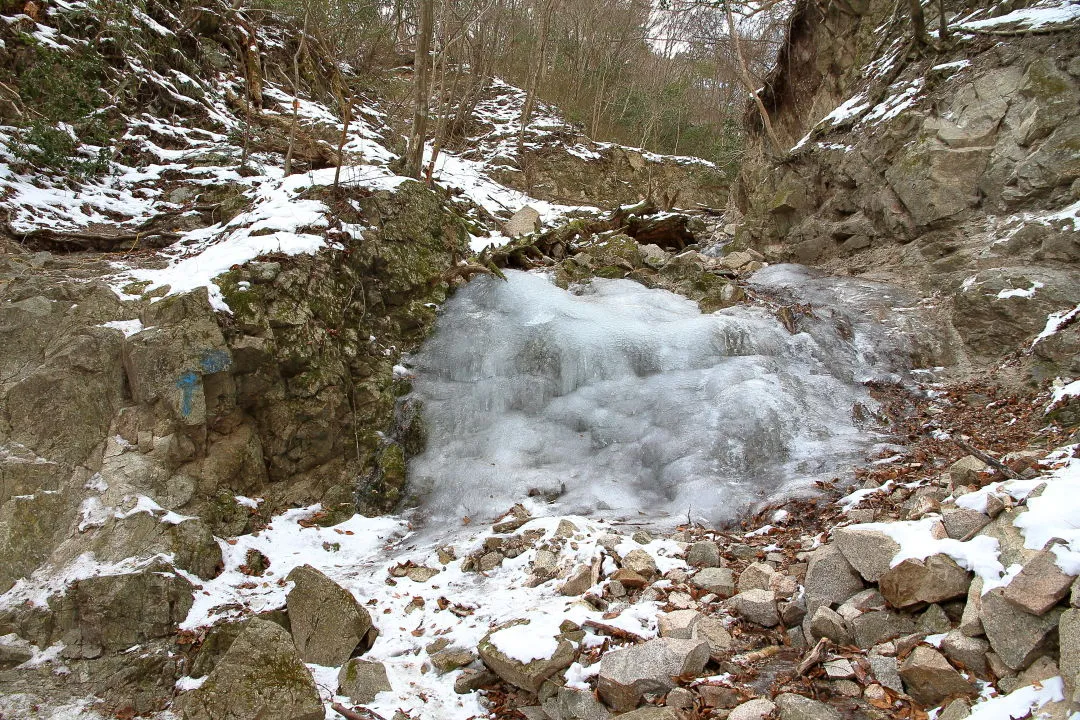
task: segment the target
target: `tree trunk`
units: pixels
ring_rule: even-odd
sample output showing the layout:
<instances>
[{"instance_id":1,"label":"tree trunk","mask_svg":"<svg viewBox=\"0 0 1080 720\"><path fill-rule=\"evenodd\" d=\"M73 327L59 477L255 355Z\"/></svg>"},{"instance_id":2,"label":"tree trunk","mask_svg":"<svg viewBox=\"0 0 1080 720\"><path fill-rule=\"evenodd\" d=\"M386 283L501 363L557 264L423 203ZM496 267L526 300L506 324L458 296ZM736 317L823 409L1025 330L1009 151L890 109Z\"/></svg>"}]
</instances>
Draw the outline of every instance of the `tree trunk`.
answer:
<instances>
[{"instance_id":1,"label":"tree trunk","mask_svg":"<svg viewBox=\"0 0 1080 720\"><path fill-rule=\"evenodd\" d=\"M427 130L430 75L429 71L430 53L434 28L434 0L420 0L420 10L414 59L414 107L412 128L406 153L406 159L403 174L408 177L419 179L421 175Z\"/></svg>"},{"instance_id":2,"label":"tree trunk","mask_svg":"<svg viewBox=\"0 0 1080 720\"><path fill-rule=\"evenodd\" d=\"M729 4L725 1L725 9L730 39L737 59L739 80L750 94L756 105L767 135L774 149L778 154L785 151L774 131L769 115L749 73L739 42L732 12ZM910 0L910 1L918 4L919 0Z\"/></svg>"},{"instance_id":3,"label":"tree trunk","mask_svg":"<svg viewBox=\"0 0 1080 720\"><path fill-rule=\"evenodd\" d=\"M530 120L536 101L536 95L544 67L550 20L555 7L555 0L547 0L544 9L539 30L540 44L535 68L529 79L524 107L522 112L518 138L518 157L524 157L524 137L526 128Z\"/></svg>"}]
</instances>

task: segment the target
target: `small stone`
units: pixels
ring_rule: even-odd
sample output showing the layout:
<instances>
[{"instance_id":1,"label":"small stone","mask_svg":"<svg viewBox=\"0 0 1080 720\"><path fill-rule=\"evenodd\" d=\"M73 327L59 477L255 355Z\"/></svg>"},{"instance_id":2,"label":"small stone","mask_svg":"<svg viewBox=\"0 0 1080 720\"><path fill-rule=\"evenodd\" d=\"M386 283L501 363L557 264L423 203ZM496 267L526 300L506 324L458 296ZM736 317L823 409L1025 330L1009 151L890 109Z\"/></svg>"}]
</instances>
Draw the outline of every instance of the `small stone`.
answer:
<instances>
[{"instance_id":1,"label":"small stone","mask_svg":"<svg viewBox=\"0 0 1080 720\"><path fill-rule=\"evenodd\" d=\"M776 605L775 593L771 591L754 589L739 593L729 600L729 606L745 619L756 624L766 627L776 626L780 621Z\"/></svg>"},{"instance_id":2,"label":"small stone","mask_svg":"<svg viewBox=\"0 0 1080 720\"><path fill-rule=\"evenodd\" d=\"M540 228L540 213L529 205L525 205L513 214L509 220L504 225L503 230L508 237L513 238L535 232Z\"/></svg>"},{"instance_id":3,"label":"small stone","mask_svg":"<svg viewBox=\"0 0 1080 720\"><path fill-rule=\"evenodd\" d=\"M441 673L445 673L469 665L477 659L477 655L473 652L464 648L454 647L442 649L429 655L432 665Z\"/></svg>"},{"instance_id":4,"label":"small stone","mask_svg":"<svg viewBox=\"0 0 1080 720\"><path fill-rule=\"evenodd\" d=\"M805 696L792 693L782 693L775 698L775 702L778 709L780 720L841 720L839 713L824 703Z\"/></svg>"},{"instance_id":5,"label":"small stone","mask_svg":"<svg viewBox=\"0 0 1080 720\"><path fill-rule=\"evenodd\" d=\"M626 587L619 580L610 580L607 585L606 594L613 598L621 598L626 597L627 593Z\"/></svg>"},{"instance_id":6,"label":"small stone","mask_svg":"<svg viewBox=\"0 0 1080 720\"><path fill-rule=\"evenodd\" d=\"M692 544L687 554L686 559L687 564L693 567L718 567L722 565L719 548L715 542L707 541L700 541Z\"/></svg>"},{"instance_id":7,"label":"small stone","mask_svg":"<svg viewBox=\"0 0 1080 720\"><path fill-rule=\"evenodd\" d=\"M873 647L885 641L915 632L915 624L908 616L885 610L878 610L864 613L850 621L850 625L855 644L863 648Z\"/></svg>"},{"instance_id":8,"label":"small stone","mask_svg":"<svg viewBox=\"0 0 1080 720\"><path fill-rule=\"evenodd\" d=\"M657 616L657 626L661 637L669 637L677 639L690 639L696 624L706 616L695 610L679 610L668 613L662 613Z\"/></svg>"},{"instance_id":9,"label":"small stone","mask_svg":"<svg viewBox=\"0 0 1080 720\"><path fill-rule=\"evenodd\" d=\"M710 645L710 656L715 659L732 649L734 641L731 635L721 621L713 617L703 616L696 624L692 630L691 639L704 640Z\"/></svg>"},{"instance_id":10,"label":"small stone","mask_svg":"<svg viewBox=\"0 0 1080 720\"><path fill-rule=\"evenodd\" d=\"M876 582L889 570L892 559L900 550L899 544L890 537L877 530L863 528L857 525L853 525L836 530L835 535L837 544L846 559L860 574L867 581Z\"/></svg>"},{"instance_id":11,"label":"small stone","mask_svg":"<svg viewBox=\"0 0 1080 720\"><path fill-rule=\"evenodd\" d=\"M641 545L647 545L653 541L653 537L647 531L637 531L632 534L631 539L635 542Z\"/></svg>"},{"instance_id":12,"label":"small stone","mask_svg":"<svg viewBox=\"0 0 1080 720\"><path fill-rule=\"evenodd\" d=\"M1001 588L996 588L984 594L981 599L980 617L985 634L994 651L1008 667L1014 670L1023 669L1053 644L1062 610L1054 609L1039 617L1021 610L1003 598Z\"/></svg>"},{"instance_id":13,"label":"small stone","mask_svg":"<svg viewBox=\"0 0 1080 720\"><path fill-rule=\"evenodd\" d=\"M378 693L392 690L385 668L382 663L366 661L354 658L347 661L338 674L338 694L347 695L354 704L364 704L373 702Z\"/></svg>"},{"instance_id":14,"label":"small stone","mask_svg":"<svg viewBox=\"0 0 1080 720\"><path fill-rule=\"evenodd\" d=\"M579 532L579 528L572 522L563 518L558 525L555 533L555 537L567 539L572 537Z\"/></svg>"},{"instance_id":15,"label":"small stone","mask_svg":"<svg viewBox=\"0 0 1080 720\"><path fill-rule=\"evenodd\" d=\"M698 604L690 594L677 591L668 593L668 603L677 609L685 609L696 608Z\"/></svg>"},{"instance_id":16,"label":"small stone","mask_svg":"<svg viewBox=\"0 0 1080 720\"><path fill-rule=\"evenodd\" d=\"M853 524L862 524L874 522L876 515L876 510L869 508L862 508L848 511L847 515Z\"/></svg>"},{"instance_id":17,"label":"small stone","mask_svg":"<svg viewBox=\"0 0 1080 720\"><path fill-rule=\"evenodd\" d=\"M531 513L525 507L520 504L515 504L505 515L493 524L492 529L494 533L501 534L512 533L524 525L532 519Z\"/></svg>"},{"instance_id":18,"label":"small stone","mask_svg":"<svg viewBox=\"0 0 1080 720\"><path fill-rule=\"evenodd\" d=\"M757 698L743 703L732 709L728 716L728 720L764 720L770 717L777 706L771 701L764 698Z\"/></svg>"},{"instance_id":19,"label":"small stone","mask_svg":"<svg viewBox=\"0 0 1080 720\"><path fill-rule=\"evenodd\" d=\"M937 720L963 720L970 716L970 705L964 698L957 698L944 707Z\"/></svg>"},{"instance_id":20,"label":"small stone","mask_svg":"<svg viewBox=\"0 0 1080 720\"><path fill-rule=\"evenodd\" d=\"M665 706L679 710L688 710L692 708L695 702L695 695L690 691L681 687L676 687L669 691L665 700Z\"/></svg>"},{"instance_id":21,"label":"small stone","mask_svg":"<svg viewBox=\"0 0 1080 720\"><path fill-rule=\"evenodd\" d=\"M425 583L434 577L439 574L440 570L433 568L420 566L409 568L406 574L406 578L418 583Z\"/></svg>"},{"instance_id":22,"label":"small stone","mask_svg":"<svg viewBox=\"0 0 1080 720\"><path fill-rule=\"evenodd\" d=\"M850 564L835 544L820 546L812 553L804 582L808 612L812 614L819 606L839 604L864 589L862 577Z\"/></svg>"},{"instance_id":23,"label":"small stone","mask_svg":"<svg viewBox=\"0 0 1080 720\"><path fill-rule=\"evenodd\" d=\"M972 684L963 678L944 656L931 648L918 645L904 661L900 669L900 674L908 693L918 702L927 707L933 707L949 696L974 694L978 692Z\"/></svg>"},{"instance_id":24,"label":"small stone","mask_svg":"<svg viewBox=\"0 0 1080 720\"><path fill-rule=\"evenodd\" d=\"M735 593L735 579L732 570L728 568L702 568L690 580L691 584L708 592L716 594L719 598L729 598Z\"/></svg>"},{"instance_id":25,"label":"small stone","mask_svg":"<svg viewBox=\"0 0 1080 720\"><path fill-rule=\"evenodd\" d=\"M286 597L286 601L293 640L302 659L306 662L331 667L341 666L353 655L357 647L363 644L369 646L369 634L373 627L371 617L350 593L318 570L307 564L293 569L285 579L295 584Z\"/></svg>"},{"instance_id":26,"label":"small stone","mask_svg":"<svg viewBox=\"0 0 1080 720\"><path fill-rule=\"evenodd\" d=\"M806 615L806 607L805 598L801 596L797 598L789 601L782 601L778 603L778 608L782 623L787 627L795 627L802 623Z\"/></svg>"},{"instance_id":27,"label":"small stone","mask_svg":"<svg viewBox=\"0 0 1080 720\"><path fill-rule=\"evenodd\" d=\"M488 669L480 670L474 670L466 668L462 670L460 675L455 679L454 688L456 694L467 694L483 688L492 686L499 682L499 677Z\"/></svg>"},{"instance_id":28,"label":"small stone","mask_svg":"<svg viewBox=\"0 0 1080 720\"><path fill-rule=\"evenodd\" d=\"M901 677L899 673L899 661L894 657L888 657L880 655L870 655L868 658L875 679L882 685L898 693L903 693L904 690Z\"/></svg>"},{"instance_id":29,"label":"small stone","mask_svg":"<svg viewBox=\"0 0 1080 720\"><path fill-rule=\"evenodd\" d=\"M733 688L719 685L705 684L701 684L696 686L697 691L705 705L711 708L726 709L735 707L741 703L744 697L739 691Z\"/></svg>"},{"instance_id":30,"label":"small stone","mask_svg":"<svg viewBox=\"0 0 1080 720\"><path fill-rule=\"evenodd\" d=\"M863 695L866 699L876 704L878 704L887 699L888 694L883 686L876 683L872 683L865 688Z\"/></svg>"},{"instance_id":31,"label":"small stone","mask_svg":"<svg viewBox=\"0 0 1080 720\"><path fill-rule=\"evenodd\" d=\"M927 635L945 633L949 632L952 628L952 624L944 610L939 604L931 604L919 617L916 624L916 630Z\"/></svg>"},{"instance_id":32,"label":"small stone","mask_svg":"<svg viewBox=\"0 0 1080 720\"><path fill-rule=\"evenodd\" d=\"M481 556L479 563L479 568L481 572L489 572L494 570L499 567L504 559L504 557L500 552L490 551Z\"/></svg>"},{"instance_id":33,"label":"small stone","mask_svg":"<svg viewBox=\"0 0 1080 720\"><path fill-rule=\"evenodd\" d=\"M978 637L984 634L981 618L981 603L983 583L982 579L976 575L971 584L960 622L959 628L967 637Z\"/></svg>"},{"instance_id":34,"label":"small stone","mask_svg":"<svg viewBox=\"0 0 1080 720\"><path fill-rule=\"evenodd\" d=\"M626 589L640 589L649 584L647 579L632 570L625 568L621 568L610 576L611 581L621 583Z\"/></svg>"},{"instance_id":35,"label":"small stone","mask_svg":"<svg viewBox=\"0 0 1080 720\"><path fill-rule=\"evenodd\" d=\"M137 436L137 443L139 451L144 454L147 454L153 451L154 447L153 433L150 431L138 431Z\"/></svg>"},{"instance_id":36,"label":"small stone","mask_svg":"<svg viewBox=\"0 0 1080 720\"><path fill-rule=\"evenodd\" d=\"M829 680L849 679L855 676L855 671L850 661L844 658L839 658L825 662L823 666Z\"/></svg>"},{"instance_id":37,"label":"small stone","mask_svg":"<svg viewBox=\"0 0 1080 720\"><path fill-rule=\"evenodd\" d=\"M835 692L841 696L854 698L861 696L863 692L862 688L858 683L848 679L841 679L833 682L832 687Z\"/></svg>"},{"instance_id":38,"label":"small stone","mask_svg":"<svg viewBox=\"0 0 1080 720\"><path fill-rule=\"evenodd\" d=\"M1061 673L1065 683L1067 699L1076 699L1076 694L1080 686L1080 610L1071 608L1061 615L1059 627L1060 663Z\"/></svg>"}]
</instances>

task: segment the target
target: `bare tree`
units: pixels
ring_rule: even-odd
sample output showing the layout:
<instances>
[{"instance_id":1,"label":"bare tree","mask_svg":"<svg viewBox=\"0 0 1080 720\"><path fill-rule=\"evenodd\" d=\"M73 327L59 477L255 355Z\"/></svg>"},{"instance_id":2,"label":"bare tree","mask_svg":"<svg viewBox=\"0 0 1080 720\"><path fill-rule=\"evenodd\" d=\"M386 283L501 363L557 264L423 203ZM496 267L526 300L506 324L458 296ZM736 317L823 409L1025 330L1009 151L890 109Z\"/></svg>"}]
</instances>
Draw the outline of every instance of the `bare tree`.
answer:
<instances>
[{"instance_id":1,"label":"bare tree","mask_svg":"<svg viewBox=\"0 0 1080 720\"><path fill-rule=\"evenodd\" d=\"M427 132L430 79L429 67L432 41L434 32L434 0L420 0L414 60L414 90L412 127L407 148L403 174L408 177L419 179L421 175Z\"/></svg>"}]
</instances>

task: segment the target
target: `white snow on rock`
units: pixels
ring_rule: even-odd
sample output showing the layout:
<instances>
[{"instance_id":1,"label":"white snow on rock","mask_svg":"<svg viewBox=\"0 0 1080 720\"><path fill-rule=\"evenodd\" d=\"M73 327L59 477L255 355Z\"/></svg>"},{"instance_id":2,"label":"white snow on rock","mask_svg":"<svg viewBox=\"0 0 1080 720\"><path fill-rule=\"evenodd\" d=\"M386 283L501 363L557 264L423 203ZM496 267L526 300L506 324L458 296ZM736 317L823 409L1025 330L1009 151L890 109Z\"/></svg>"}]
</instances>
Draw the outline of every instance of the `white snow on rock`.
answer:
<instances>
[{"instance_id":1,"label":"white snow on rock","mask_svg":"<svg viewBox=\"0 0 1080 720\"><path fill-rule=\"evenodd\" d=\"M968 720L1019 720L1023 718L1032 717L1046 704L1064 700L1064 682L1059 675L1034 685L1028 685L1017 688L1009 694L983 698L972 707Z\"/></svg>"},{"instance_id":2,"label":"white snow on rock","mask_svg":"<svg viewBox=\"0 0 1080 720\"><path fill-rule=\"evenodd\" d=\"M1041 2L1032 7L1019 9L996 17L981 19L965 19L951 26L952 30L962 31L996 30L1004 26L1014 26L1019 29L1028 29L1033 30L1066 23L1070 23L1080 19L1080 4L1066 0L1051 0L1047 2Z\"/></svg>"}]
</instances>

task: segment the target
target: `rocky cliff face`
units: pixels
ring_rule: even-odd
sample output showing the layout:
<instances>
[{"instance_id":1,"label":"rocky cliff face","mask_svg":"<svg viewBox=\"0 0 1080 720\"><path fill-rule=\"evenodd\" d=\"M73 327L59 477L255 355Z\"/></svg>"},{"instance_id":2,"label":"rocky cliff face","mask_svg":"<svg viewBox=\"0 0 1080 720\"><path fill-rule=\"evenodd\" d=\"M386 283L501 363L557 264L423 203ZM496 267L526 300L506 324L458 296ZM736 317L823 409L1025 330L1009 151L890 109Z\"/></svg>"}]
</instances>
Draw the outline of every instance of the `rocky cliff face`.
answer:
<instances>
[{"instance_id":1,"label":"rocky cliff face","mask_svg":"<svg viewBox=\"0 0 1080 720\"><path fill-rule=\"evenodd\" d=\"M977 8L950 4L951 35L918 52L912 49L908 21L888 3L831 4L826 11L811 3L800 4L778 66L763 94L784 148L774 151L760 133L730 204L743 219L737 243L758 248L772 260L787 259L914 286L940 305L948 326L962 338L967 363L981 367L1018 348L1031 358L1030 371L1036 380L1057 374L1076 375L1079 336L1074 325L1031 345L1041 332L1073 311L1080 302L1077 179L1080 175L1080 65L1074 13L1059 9L1057 22L1041 22L1043 7L982 20ZM752 126L761 122L748 110Z\"/></svg>"}]
</instances>

